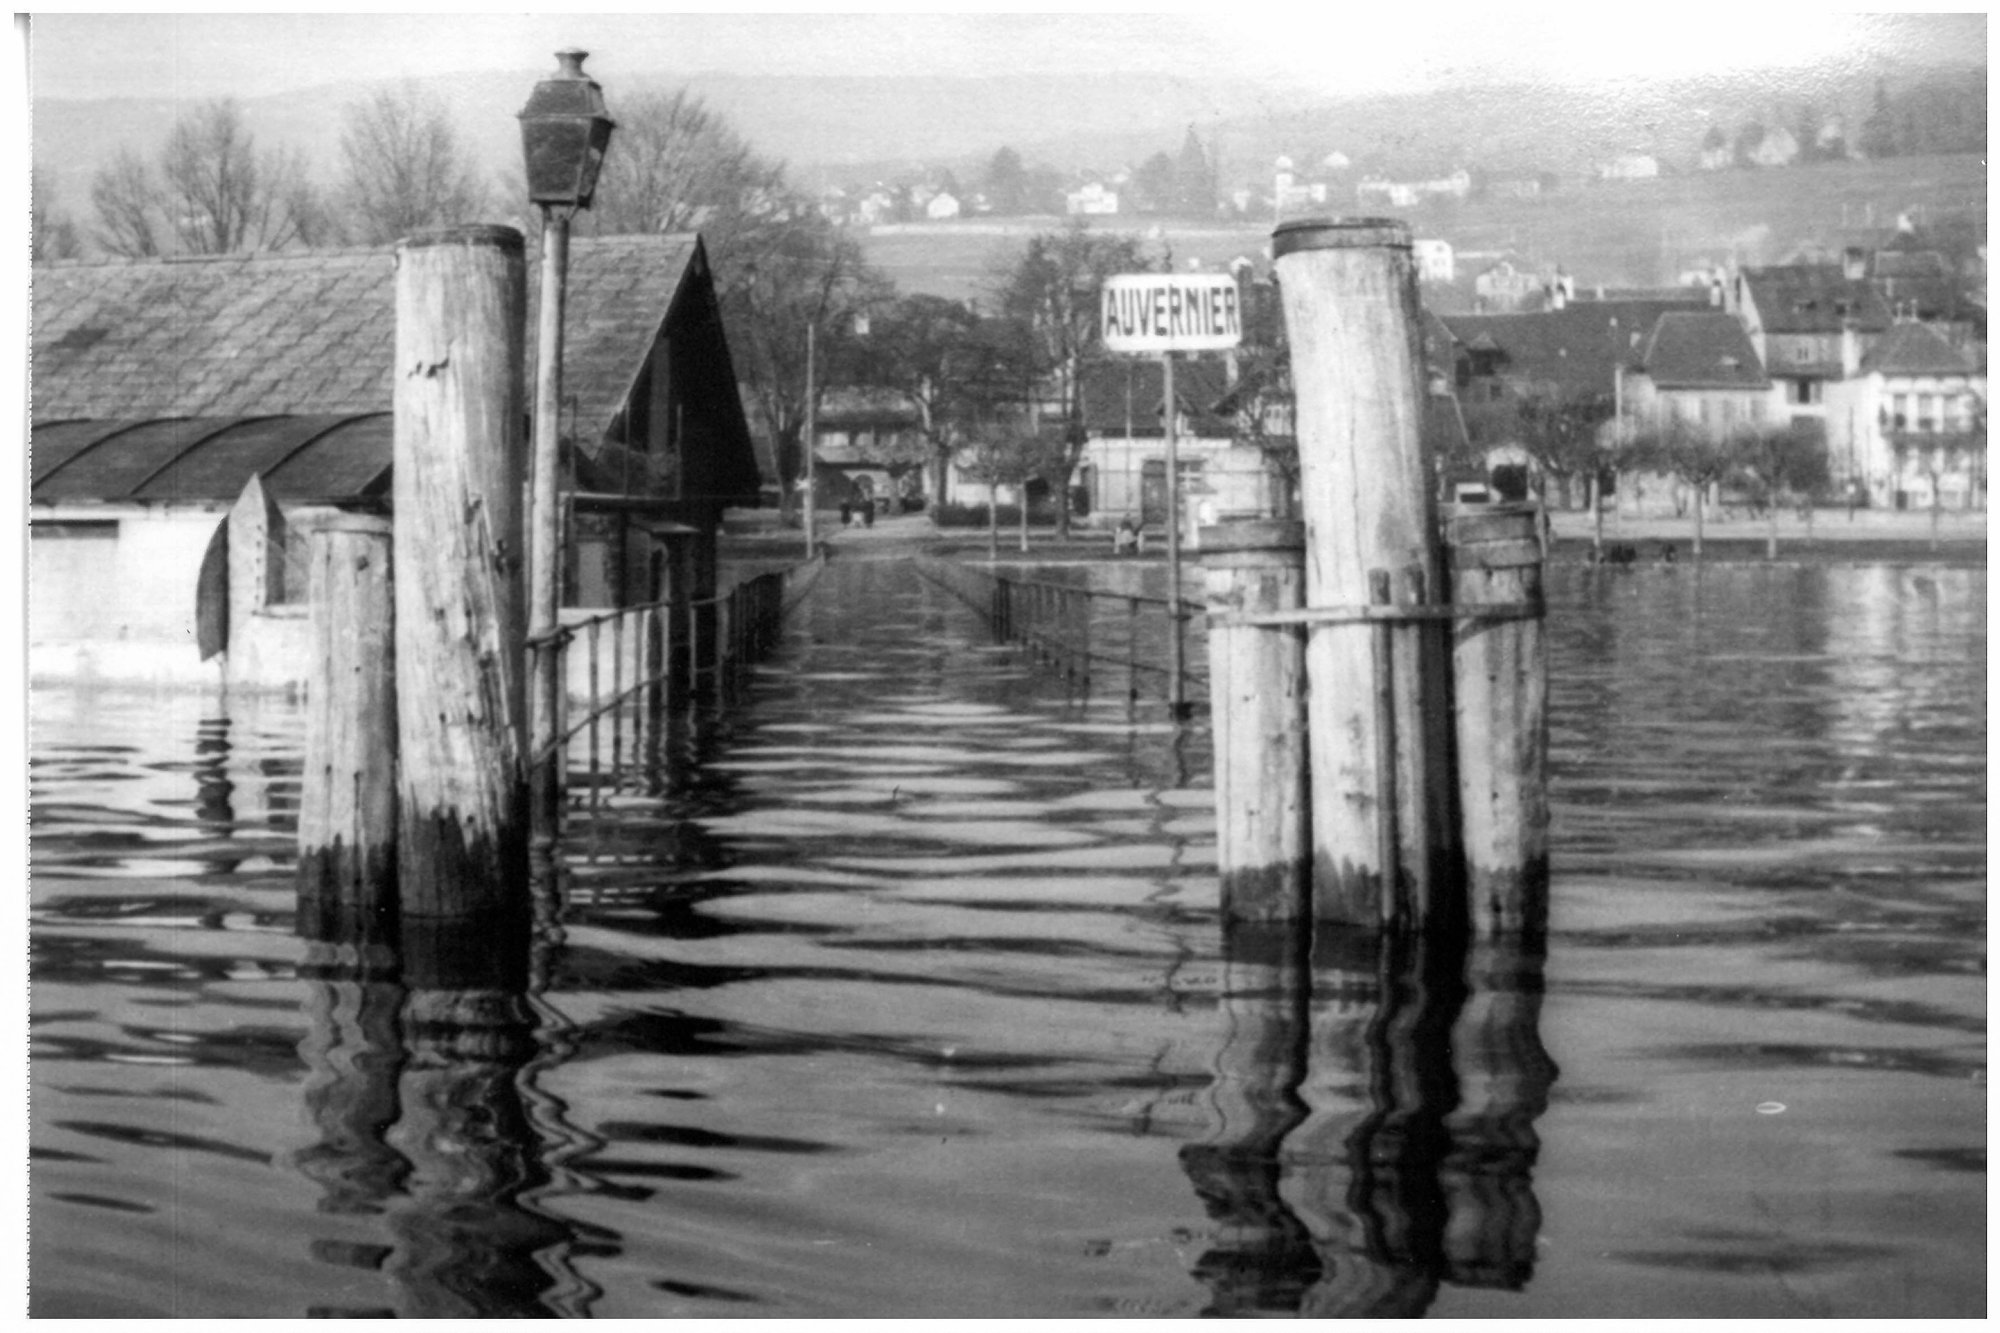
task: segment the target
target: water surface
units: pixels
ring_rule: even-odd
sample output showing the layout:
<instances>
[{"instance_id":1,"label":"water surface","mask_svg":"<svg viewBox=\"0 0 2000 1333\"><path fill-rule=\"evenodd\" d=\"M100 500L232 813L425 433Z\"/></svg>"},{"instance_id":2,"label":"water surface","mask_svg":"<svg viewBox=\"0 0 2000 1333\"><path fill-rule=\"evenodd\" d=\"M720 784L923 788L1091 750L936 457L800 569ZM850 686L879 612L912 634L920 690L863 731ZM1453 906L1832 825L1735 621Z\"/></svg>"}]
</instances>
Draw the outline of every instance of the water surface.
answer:
<instances>
[{"instance_id":1,"label":"water surface","mask_svg":"<svg viewBox=\"0 0 2000 1333\"><path fill-rule=\"evenodd\" d=\"M1107 687L1085 696L990 643L970 611L900 563L835 561L733 713L682 732L674 789L609 795L579 827L566 940L525 1017L470 1016L425 982L295 938L290 875L301 717L286 703L38 689L33 728L32 1304L39 1315L489 1314L895 1316L1418 1312L1458 1316L1896 1316L1983 1314L1985 1282L1985 570L1866 566L1552 569L1553 926L1548 948L1442 959L1324 934L1311 953L1218 927L1206 737Z\"/></svg>"}]
</instances>

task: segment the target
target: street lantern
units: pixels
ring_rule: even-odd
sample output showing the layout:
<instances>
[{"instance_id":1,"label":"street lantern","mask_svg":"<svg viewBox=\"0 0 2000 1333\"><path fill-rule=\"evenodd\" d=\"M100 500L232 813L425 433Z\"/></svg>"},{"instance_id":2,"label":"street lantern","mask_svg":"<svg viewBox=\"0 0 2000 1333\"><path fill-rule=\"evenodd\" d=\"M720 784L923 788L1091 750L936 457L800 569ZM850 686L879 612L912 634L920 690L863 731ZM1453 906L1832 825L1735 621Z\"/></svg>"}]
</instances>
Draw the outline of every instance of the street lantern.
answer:
<instances>
[{"instance_id":1,"label":"street lantern","mask_svg":"<svg viewBox=\"0 0 2000 1333\"><path fill-rule=\"evenodd\" d=\"M536 86L520 118L530 201L548 207L589 208L599 172L615 123L608 115L601 87L582 71L587 52L574 48L558 52L559 71Z\"/></svg>"},{"instance_id":2,"label":"street lantern","mask_svg":"<svg viewBox=\"0 0 2000 1333\"><path fill-rule=\"evenodd\" d=\"M560 551L559 464L562 334L571 217L578 208L589 208L614 123L607 114L601 87L582 72L586 52L568 48L557 53L560 69L537 85L520 116L529 197L542 210L536 377L526 542L529 558L528 589L531 860L539 894L554 883L554 847L562 801L562 754L556 731L561 710L559 596Z\"/></svg>"}]
</instances>

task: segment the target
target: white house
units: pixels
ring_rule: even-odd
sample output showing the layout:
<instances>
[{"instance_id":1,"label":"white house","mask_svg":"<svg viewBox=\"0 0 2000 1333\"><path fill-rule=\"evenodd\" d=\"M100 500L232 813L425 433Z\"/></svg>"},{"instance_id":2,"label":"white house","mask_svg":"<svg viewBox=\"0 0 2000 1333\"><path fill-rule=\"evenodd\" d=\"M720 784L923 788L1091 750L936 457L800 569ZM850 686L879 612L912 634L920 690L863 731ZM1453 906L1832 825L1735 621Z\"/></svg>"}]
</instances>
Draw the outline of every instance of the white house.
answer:
<instances>
[{"instance_id":1,"label":"white house","mask_svg":"<svg viewBox=\"0 0 2000 1333\"><path fill-rule=\"evenodd\" d=\"M1115 215L1119 210L1119 198L1116 191L1097 181L1093 181L1066 195L1066 210L1071 215Z\"/></svg>"},{"instance_id":2,"label":"white house","mask_svg":"<svg viewBox=\"0 0 2000 1333\"><path fill-rule=\"evenodd\" d=\"M1660 176L1660 167L1656 158L1649 154L1630 153L1619 155L1598 168L1599 179L1607 181L1652 179Z\"/></svg>"},{"instance_id":3,"label":"white house","mask_svg":"<svg viewBox=\"0 0 2000 1333\"><path fill-rule=\"evenodd\" d=\"M925 216L931 220L946 220L959 217L961 213L961 204L958 198L948 192L940 192L931 198L924 206Z\"/></svg>"},{"instance_id":4,"label":"white house","mask_svg":"<svg viewBox=\"0 0 2000 1333\"><path fill-rule=\"evenodd\" d=\"M1448 283L1454 280L1455 269L1453 248L1448 241L1432 238L1418 238L1413 241L1413 255L1421 281Z\"/></svg>"}]
</instances>

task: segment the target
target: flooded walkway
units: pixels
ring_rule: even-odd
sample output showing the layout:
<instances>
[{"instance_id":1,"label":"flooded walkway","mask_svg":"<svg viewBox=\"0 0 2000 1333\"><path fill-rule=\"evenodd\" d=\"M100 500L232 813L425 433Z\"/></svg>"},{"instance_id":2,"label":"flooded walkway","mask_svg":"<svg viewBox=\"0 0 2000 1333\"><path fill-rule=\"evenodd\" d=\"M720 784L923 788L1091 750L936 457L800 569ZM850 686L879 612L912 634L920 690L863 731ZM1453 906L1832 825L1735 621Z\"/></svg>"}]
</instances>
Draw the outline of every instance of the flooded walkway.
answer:
<instances>
[{"instance_id":1,"label":"flooded walkway","mask_svg":"<svg viewBox=\"0 0 2000 1333\"><path fill-rule=\"evenodd\" d=\"M445 1044L412 1029L399 983L319 975L291 929L290 853L300 722L291 708L37 691L34 742L34 1310L45 1315L584 1314L599 1316L944 1316L1399 1312L1462 1316L1980 1314L1984 1300L1985 571L1884 568L1561 571L1552 592L1556 876L1549 957L1476 958L1469 975L1324 939L1311 958L1219 931L1206 734L1114 697L1080 698L990 643L974 615L903 562L837 557L734 713L690 738L702 760L669 797L623 800L578 843L566 942L523 1041ZM1321 974L1313 1014L1287 999L1301 967Z\"/></svg>"}]
</instances>

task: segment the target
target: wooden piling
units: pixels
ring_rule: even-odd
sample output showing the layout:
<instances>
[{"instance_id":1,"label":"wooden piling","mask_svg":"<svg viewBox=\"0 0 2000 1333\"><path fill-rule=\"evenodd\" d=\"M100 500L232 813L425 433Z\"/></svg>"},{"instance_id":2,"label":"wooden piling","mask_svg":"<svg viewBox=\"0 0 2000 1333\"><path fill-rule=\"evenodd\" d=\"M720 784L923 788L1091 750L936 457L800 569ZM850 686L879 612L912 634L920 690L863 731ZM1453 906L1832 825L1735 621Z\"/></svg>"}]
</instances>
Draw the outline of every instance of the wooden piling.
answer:
<instances>
[{"instance_id":1,"label":"wooden piling","mask_svg":"<svg viewBox=\"0 0 2000 1333\"><path fill-rule=\"evenodd\" d=\"M1429 460L1422 435L1423 377L1416 279L1409 229L1401 221L1367 220L1287 222L1274 232L1274 251L1291 347L1305 527L1307 607L1359 609L1369 603L1371 571L1393 571L1407 588L1442 589ZM1373 926L1385 916L1384 888L1395 872L1380 847L1384 776L1378 771L1373 626L1359 618L1312 628L1306 650L1315 916ZM1398 749L1448 743L1449 701L1435 694L1439 671L1400 672L1394 715L1418 723L1398 737ZM1396 795L1402 847L1431 851L1456 842L1455 817L1432 802L1439 783L1400 783ZM1395 627L1395 639L1441 641L1412 622ZM1450 764L1448 753L1424 759Z\"/></svg>"},{"instance_id":2,"label":"wooden piling","mask_svg":"<svg viewBox=\"0 0 2000 1333\"><path fill-rule=\"evenodd\" d=\"M298 826L298 922L302 935L313 940L358 942L379 937L394 923L397 892L397 715L391 525L386 518L343 514L315 529L309 539L308 590L312 677L309 683Z\"/></svg>"},{"instance_id":3,"label":"wooden piling","mask_svg":"<svg viewBox=\"0 0 2000 1333\"><path fill-rule=\"evenodd\" d=\"M399 882L403 917L485 918L527 910L526 803L523 745L524 689L522 352L525 286L522 236L510 227L469 226L417 234L397 247L393 480L401 848Z\"/></svg>"},{"instance_id":4,"label":"wooden piling","mask_svg":"<svg viewBox=\"0 0 2000 1333\"><path fill-rule=\"evenodd\" d=\"M1542 931L1546 928L1548 883L1547 720L1547 667L1543 619L1543 563L1537 506L1527 503L1460 507L1449 518L1448 535L1453 601L1461 605L1495 605L1517 608L1509 619L1461 619L1454 629L1453 666L1458 775L1470 925L1478 936Z\"/></svg>"},{"instance_id":5,"label":"wooden piling","mask_svg":"<svg viewBox=\"0 0 2000 1333\"><path fill-rule=\"evenodd\" d=\"M1227 920L1288 921L1310 916L1304 640L1299 628L1229 624L1229 618L1298 609L1304 598L1304 533L1298 521L1266 519L1222 524L1201 529L1200 549L1210 615L1208 654L1222 912Z\"/></svg>"}]
</instances>

